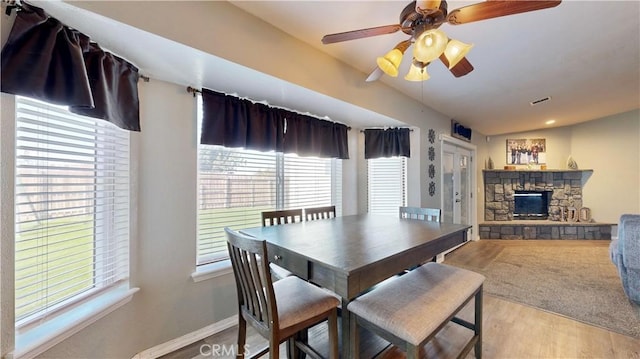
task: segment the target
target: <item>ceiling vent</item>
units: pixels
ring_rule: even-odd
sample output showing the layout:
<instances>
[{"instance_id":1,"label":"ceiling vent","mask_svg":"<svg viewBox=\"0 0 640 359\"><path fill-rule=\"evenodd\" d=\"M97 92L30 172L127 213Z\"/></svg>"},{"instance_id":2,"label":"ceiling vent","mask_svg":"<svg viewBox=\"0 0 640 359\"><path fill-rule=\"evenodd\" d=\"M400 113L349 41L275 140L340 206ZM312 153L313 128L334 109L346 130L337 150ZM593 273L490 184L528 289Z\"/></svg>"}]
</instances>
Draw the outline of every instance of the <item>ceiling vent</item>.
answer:
<instances>
[{"instance_id":1,"label":"ceiling vent","mask_svg":"<svg viewBox=\"0 0 640 359\"><path fill-rule=\"evenodd\" d=\"M552 97L548 96L546 97L532 101L530 104L532 106L539 105L537 104L543 103L550 100L551 98Z\"/></svg>"}]
</instances>

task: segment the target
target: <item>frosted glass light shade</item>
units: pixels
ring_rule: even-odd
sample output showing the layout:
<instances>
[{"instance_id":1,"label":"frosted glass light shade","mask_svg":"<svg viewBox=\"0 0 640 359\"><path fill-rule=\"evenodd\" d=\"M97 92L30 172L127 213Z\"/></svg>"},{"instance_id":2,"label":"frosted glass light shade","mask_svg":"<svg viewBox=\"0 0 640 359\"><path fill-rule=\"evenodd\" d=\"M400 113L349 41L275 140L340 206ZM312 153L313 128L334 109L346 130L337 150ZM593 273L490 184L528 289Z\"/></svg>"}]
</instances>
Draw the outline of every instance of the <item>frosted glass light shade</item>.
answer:
<instances>
[{"instance_id":1,"label":"frosted glass light shade","mask_svg":"<svg viewBox=\"0 0 640 359\"><path fill-rule=\"evenodd\" d=\"M441 0L417 0L416 3L416 7L415 5L416 12L423 14L427 14L432 13L439 9L439 8L441 4Z\"/></svg>"},{"instance_id":2,"label":"frosted glass light shade","mask_svg":"<svg viewBox=\"0 0 640 359\"><path fill-rule=\"evenodd\" d=\"M403 52L396 48L390 51L382 57L377 58L376 62L379 68L386 74L393 77L397 77L398 73L398 68L402 60L403 56Z\"/></svg>"},{"instance_id":3,"label":"frosted glass light shade","mask_svg":"<svg viewBox=\"0 0 640 359\"><path fill-rule=\"evenodd\" d=\"M414 58L420 62L427 63L437 59L442 54L446 47L448 42L448 39L446 35L443 31L436 29L428 30L419 35L414 44Z\"/></svg>"},{"instance_id":4,"label":"frosted glass light shade","mask_svg":"<svg viewBox=\"0 0 640 359\"><path fill-rule=\"evenodd\" d=\"M450 40L447 45L444 51L444 54L447 59L449 63L448 69L451 69L461 60L466 56L473 46L473 44L467 44L457 40Z\"/></svg>"},{"instance_id":5,"label":"frosted glass light shade","mask_svg":"<svg viewBox=\"0 0 640 359\"><path fill-rule=\"evenodd\" d=\"M426 70L426 64L419 62L413 61L410 68L408 73L405 75L404 79L410 81L427 81L430 77Z\"/></svg>"}]
</instances>

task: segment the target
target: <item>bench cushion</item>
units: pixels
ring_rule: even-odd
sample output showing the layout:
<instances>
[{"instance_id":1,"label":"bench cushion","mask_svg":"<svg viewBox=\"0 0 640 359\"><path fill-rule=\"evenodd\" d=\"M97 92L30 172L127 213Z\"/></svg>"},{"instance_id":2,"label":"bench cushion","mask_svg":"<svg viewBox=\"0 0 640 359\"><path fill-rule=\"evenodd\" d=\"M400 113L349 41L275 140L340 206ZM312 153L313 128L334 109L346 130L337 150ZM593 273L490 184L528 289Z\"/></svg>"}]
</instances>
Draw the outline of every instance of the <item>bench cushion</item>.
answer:
<instances>
[{"instance_id":1,"label":"bench cushion","mask_svg":"<svg viewBox=\"0 0 640 359\"><path fill-rule=\"evenodd\" d=\"M430 262L379 287L353 300L348 306L348 310L384 330L414 345L419 345L443 323L468 299L474 294L484 281L485 277L477 273L440 263Z\"/></svg>"}]
</instances>

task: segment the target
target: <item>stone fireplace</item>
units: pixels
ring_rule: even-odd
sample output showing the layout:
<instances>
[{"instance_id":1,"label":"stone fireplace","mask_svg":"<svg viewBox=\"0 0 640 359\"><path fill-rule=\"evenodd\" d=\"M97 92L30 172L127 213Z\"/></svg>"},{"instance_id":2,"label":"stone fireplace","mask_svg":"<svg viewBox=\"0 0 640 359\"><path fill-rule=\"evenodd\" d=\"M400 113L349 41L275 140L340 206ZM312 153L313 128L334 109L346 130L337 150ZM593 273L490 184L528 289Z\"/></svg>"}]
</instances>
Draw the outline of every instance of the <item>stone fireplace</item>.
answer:
<instances>
[{"instance_id":1,"label":"stone fireplace","mask_svg":"<svg viewBox=\"0 0 640 359\"><path fill-rule=\"evenodd\" d=\"M592 222L572 222L562 221L563 209L570 207L580 209L583 205L582 187L594 171L591 170L483 170L485 196L484 217L485 222L479 225L480 239L611 239L611 224Z\"/></svg>"},{"instance_id":2,"label":"stone fireplace","mask_svg":"<svg viewBox=\"0 0 640 359\"><path fill-rule=\"evenodd\" d=\"M553 221L559 221L561 216L561 208L572 206L578 208L582 207L583 175L585 181L591 174L593 170L548 170L542 171L496 170L484 170L485 206L484 220L489 221L509 221L514 219L515 201L516 194L537 192L542 193L548 193L548 215L546 219Z\"/></svg>"}]
</instances>

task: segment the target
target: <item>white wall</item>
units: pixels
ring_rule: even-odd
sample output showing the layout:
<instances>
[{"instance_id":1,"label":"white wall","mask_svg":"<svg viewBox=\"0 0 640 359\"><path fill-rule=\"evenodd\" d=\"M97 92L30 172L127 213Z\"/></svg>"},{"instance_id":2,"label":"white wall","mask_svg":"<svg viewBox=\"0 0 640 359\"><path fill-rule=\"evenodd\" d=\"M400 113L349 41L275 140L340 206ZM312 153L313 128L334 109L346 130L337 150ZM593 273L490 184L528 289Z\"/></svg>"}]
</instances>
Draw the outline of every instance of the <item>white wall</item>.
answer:
<instances>
[{"instance_id":1,"label":"white wall","mask_svg":"<svg viewBox=\"0 0 640 359\"><path fill-rule=\"evenodd\" d=\"M578 164L580 168L593 169L594 173L588 180L583 188L584 205L591 208L593 218L599 221L617 223L621 214L628 213L640 213L640 109L573 126L571 130L571 155Z\"/></svg>"},{"instance_id":2,"label":"white wall","mask_svg":"<svg viewBox=\"0 0 640 359\"><path fill-rule=\"evenodd\" d=\"M1 303L0 318L0 358L4 358L7 354L13 350L15 314L13 310L6 310L14 307L14 270L4 270L12 267L5 267L6 263L14 263L15 244L14 237L15 230L14 223L14 166L15 148L13 139L15 135L15 105L14 96L2 93L0 97L0 224L0 276L0 299Z\"/></svg>"},{"instance_id":3,"label":"white wall","mask_svg":"<svg viewBox=\"0 0 640 359\"><path fill-rule=\"evenodd\" d=\"M0 263L14 263L14 208L13 204L14 192L14 163L12 159L15 155L14 137L15 129L15 103L12 96L2 93L0 97L0 224ZM14 271L0 270L0 299L1 303L0 318L0 358L4 358L13 348L14 337L13 324L15 320L14 311L4 309L13 307L14 279ZM3 19L0 23L0 43L4 44L8 37L15 15L10 19L3 15Z\"/></svg>"}]
</instances>

